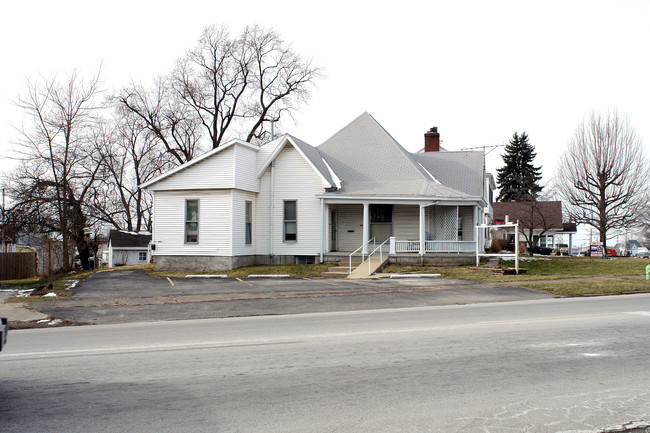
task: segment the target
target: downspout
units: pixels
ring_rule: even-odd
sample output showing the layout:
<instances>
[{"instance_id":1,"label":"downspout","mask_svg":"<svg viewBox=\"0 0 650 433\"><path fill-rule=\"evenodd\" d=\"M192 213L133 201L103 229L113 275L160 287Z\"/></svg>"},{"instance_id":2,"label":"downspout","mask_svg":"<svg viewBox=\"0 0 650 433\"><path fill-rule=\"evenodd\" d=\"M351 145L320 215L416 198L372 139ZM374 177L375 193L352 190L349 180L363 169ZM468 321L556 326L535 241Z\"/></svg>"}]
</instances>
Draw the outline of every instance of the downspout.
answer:
<instances>
[{"instance_id":1,"label":"downspout","mask_svg":"<svg viewBox=\"0 0 650 433\"><path fill-rule=\"evenodd\" d=\"M274 243L273 229L274 227L274 178L275 174L274 171L275 161L272 161L270 167L271 172L270 189L270 206L269 229L269 254L271 258L274 257L273 249Z\"/></svg>"}]
</instances>

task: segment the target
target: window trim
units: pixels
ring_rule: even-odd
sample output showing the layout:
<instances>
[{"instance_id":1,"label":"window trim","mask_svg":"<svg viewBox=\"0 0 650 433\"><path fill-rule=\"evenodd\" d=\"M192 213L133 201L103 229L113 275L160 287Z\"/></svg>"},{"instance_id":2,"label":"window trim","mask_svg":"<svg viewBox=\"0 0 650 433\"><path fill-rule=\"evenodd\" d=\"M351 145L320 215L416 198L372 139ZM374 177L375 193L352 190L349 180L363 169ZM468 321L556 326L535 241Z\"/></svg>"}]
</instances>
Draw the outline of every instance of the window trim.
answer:
<instances>
[{"instance_id":1,"label":"window trim","mask_svg":"<svg viewBox=\"0 0 650 433\"><path fill-rule=\"evenodd\" d=\"M185 208L184 213L185 211L184 226L184 244L195 245L199 243L199 238L200 230L199 232L200 210L200 199L185 199ZM197 217L196 221L190 221L188 218L188 202L197 202ZM188 223L196 223L197 227L196 241L188 241Z\"/></svg>"},{"instance_id":2,"label":"window trim","mask_svg":"<svg viewBox=\"0 0 650 433\"><path fill-rule=\"evenodd\" d=\"M147 260L147 252L139 251L138 254L138 261L141 262L146 262ZM144 253L144 258L142 258L142 256Z\"/></svg>"},{"instance_id":3,"label":"window trim","mask_svg":"<svg viewBox=\"0 0 650 433\"><path fill-rule=\"evenodd\" d=\"M297 242L298 226L297 221L298 223L298 211L297 200L283 200L283 243L293 243ZM286 204L292 202L295 204L295 220L288 220L286 217ZM295 239L287 239L287 223L295 223Z\"/></svg>"},{"instance_id":4,"label":"window trim","mask_svg":"<svg viewBox=\"0 0 650 433\"><path fill-rule=\"evenodd\" d=\"M244 231L245 231L244 235L245 245L252 245L252 239L253 235L252 231L253 217L253 209L251 200L245 200L244 207Z\"/></svg>"}]
</instances>

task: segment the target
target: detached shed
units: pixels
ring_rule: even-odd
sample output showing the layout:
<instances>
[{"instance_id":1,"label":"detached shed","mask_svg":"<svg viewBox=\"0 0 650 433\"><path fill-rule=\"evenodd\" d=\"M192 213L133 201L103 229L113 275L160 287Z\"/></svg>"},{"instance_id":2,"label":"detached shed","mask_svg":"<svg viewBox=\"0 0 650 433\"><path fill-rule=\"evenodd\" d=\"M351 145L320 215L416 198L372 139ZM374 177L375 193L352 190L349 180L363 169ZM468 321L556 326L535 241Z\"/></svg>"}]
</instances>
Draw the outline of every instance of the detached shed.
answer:
<instances>
[{"instance_id":1,"label":"detached shed","mask_svg":"<svg viewBox=\"0 0 650 433\"><path fill-rule=\"evenodd\" d=\"M150 262L151 256L149 245L152 237L150 232L140 233L127 232L118 230L111 230L109 236L109 248L108 261L109 267L137 264L145 264Z\"/></svg>"}]
</instances>

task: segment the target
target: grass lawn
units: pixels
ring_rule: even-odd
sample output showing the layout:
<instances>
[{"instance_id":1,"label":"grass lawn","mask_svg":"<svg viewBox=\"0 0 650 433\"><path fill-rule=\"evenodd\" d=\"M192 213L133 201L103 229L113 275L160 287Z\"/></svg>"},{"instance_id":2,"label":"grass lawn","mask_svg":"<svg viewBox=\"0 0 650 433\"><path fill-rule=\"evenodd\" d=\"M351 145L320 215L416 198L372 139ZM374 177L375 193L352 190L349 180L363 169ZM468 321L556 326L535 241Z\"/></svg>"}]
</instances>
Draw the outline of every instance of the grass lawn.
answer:
<instances>
[{"instance_id":1,"label":"grass lawn","mask_svg":"<svg viewBox=\"0 0 650 433\"><path fill-rule=\"evenodd\" d=\"M184 278L188 275L200 275L221 274L226 275L231 278L244 278L250 275L261 274L265 275L282 274L287 274L293 277L320 278L323 272L327 272L328 268L334 266L331 264L318 264L314 265L271 265L249 266L231 270L215 271L150 271L149 274L153 276L165 278Z\"/></svg>"},{"instance_id":2,"label":"grass lawn","mask_svg":"<svg viewBox=\"0 0 650 433\"><path fill-rule=\"evenodd\" d=\"M526 257L519 262L520 268L526 268L526 274L518 275L504 275L478 270L471 267L426 267L391 265L384 269L383 273L438 273L447 278L489 282L506 282L563 296L589 296L594 295L650 292L650 281L645 281L645 267L650 263L647 259L619 258L608 259L583 257L536 257L533 261ZM501 261L500 266L514 268L514 261Z\"/></svg>"},{"instance_id":3,"label":"grass lawn","mask_svg":"<svg viewBox=\"0 0 650 433\"><path fill-rule=\"evenodd\" d=\"M533 261L524 256L520 262L520 268L525 268L528 273L520 275L504 275L478 270L472 267L442 267L390 265L383 270L383 274L398 273L439 273L445 278L489 282L503 282L563 296L586 296L629 293L650 292L650 281L645 280L645 268L650 262L646 259L620 258L609 259L581 257L536 257ZM136 265L59 275L54 279L52 289L48 289L48 280L35 278L23 280L0 281L0 289L34 289L42 287L43 291L38 296L16 297L10 298L6 302L27 302L53 299L40 295L50 292L55 292L58 298L71 295L70 287L78 281L85 279L97 272L117 271L131 269L143 269L153 276L163 278L183 278L190 274L224 274L232 278L245 278L252 274L286 274L298 278L320 278L331 264L315 265L282 265L250 266L232 270L195 272L189 271L153 271L153 265ZM501 261L500 266L514 267L514 261Z\"/></svg>"}]
</instances>

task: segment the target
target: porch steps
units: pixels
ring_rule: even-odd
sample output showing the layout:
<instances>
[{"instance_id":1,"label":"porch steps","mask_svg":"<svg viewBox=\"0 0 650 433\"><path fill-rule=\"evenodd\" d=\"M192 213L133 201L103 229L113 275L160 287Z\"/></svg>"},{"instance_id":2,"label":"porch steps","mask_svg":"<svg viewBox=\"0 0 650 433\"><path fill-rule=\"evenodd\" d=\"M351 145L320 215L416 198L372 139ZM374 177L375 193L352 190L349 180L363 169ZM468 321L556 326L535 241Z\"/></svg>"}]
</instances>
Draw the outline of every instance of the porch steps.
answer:
<instances>
[{"instance_id":1,"label":"porch steps","mask_svg":"<svg viewBox=\"0 0 650 433\"><path fill-rule=\"evenodd\" d=\"M322 276L328 278L346 278L350 273L350 262L349 258L339 260L338 265L333 267L328 268L328 271L322 273ZM353 256L351 263L352 270L356 269L362 262L361 256Z\"/></svg>"},{"instance_id":2,"label":"porch steps","mask_svg":"<svg viewBox=\"0 0 650 433\"><path fill-rule=\"evenodd\" d=\"M383 260L378 256L373 256L368 259L355 268L347 277L349 279L358 279L367 278L385 265L388 261L388 257L384 256ZM368 260L371 260L369 265Z\"/></svg>"}]
</instances>

